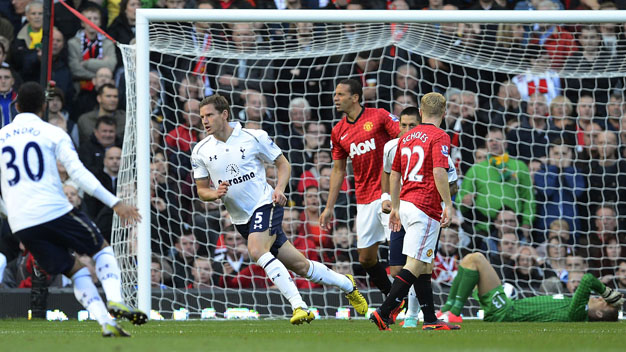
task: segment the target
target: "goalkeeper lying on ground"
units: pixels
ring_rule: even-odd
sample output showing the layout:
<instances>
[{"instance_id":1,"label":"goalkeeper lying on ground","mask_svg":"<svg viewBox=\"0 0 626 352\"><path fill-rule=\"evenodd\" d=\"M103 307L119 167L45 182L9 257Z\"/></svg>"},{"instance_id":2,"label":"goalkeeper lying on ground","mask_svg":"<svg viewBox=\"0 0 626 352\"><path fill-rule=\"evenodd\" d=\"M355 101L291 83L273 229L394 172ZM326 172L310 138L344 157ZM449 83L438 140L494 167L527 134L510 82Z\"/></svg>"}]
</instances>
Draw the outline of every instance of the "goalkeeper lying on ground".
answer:
<instances>
[{"instance_id":1,"label":"goalkeeper lying on ground","mask_svg":"<svg viewBox=\"0 0 626 352\"><path fill-rule=\"evenodd\" d=\"M515 322L526 321L539 322L560 321L564 322L575 321L618 321L618 312L624 302L622 294L606 286L591 274L585 274L572 298L561 295L547 296L538 296L516 300L512 300L506 296L501 282L495 271L482 253L473 253L463 258L460 264L458 273L454 280L447 300L441 310L443 312L449 311L455 315L459 315L468 297L478 284L478 296L480 305L484 312L484 321L493 322ZM592 291L602 296L602 298L589 298Z\"/></svg>"}]
</instances>

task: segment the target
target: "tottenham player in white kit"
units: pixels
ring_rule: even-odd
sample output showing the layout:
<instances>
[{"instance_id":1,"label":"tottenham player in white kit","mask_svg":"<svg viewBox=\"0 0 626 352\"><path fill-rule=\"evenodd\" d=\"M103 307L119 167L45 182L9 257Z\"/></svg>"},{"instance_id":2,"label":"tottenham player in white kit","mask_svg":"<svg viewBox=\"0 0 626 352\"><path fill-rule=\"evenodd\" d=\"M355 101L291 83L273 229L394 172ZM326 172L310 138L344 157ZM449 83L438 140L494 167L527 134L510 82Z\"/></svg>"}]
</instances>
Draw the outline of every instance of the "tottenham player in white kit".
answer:
<instances>
[{"instance_id":1,"label":"tottenham player in white kit","mask_svg":"<svg viewBox=\"0 0 626 352\"><path fill-rule=\"evenodd\" d=\"M287 269L313 282L335 286L341 289L359 314L366 314L368 306L367 302L357 289L353 277L341 275L327 268L324 264L306 259L287 239L282 229L283 208L287 200L284 193L290 174L290 164L266 132L260 130L244 129L239 122L229 122L230 108L228 101L222 96L214 95L203 99L200 105L200 115L208 136L196 145L193 150L191 160L199 196L203 201L214 201L220 199L224 202L234 224L243 237L247 239L250 257L263 268L270 279L279 289L285 298L290 302L293 309L292 324L310 323L315 317L301 297ZM273 163L277 168L279 174L275 190L266 182L264 162ZM216 188L211 188L211 180Z\"/></svg>"},{"instance_id":2,"label":"tottenham player in white kit","mask_svg":"<svg viewBox=\"0 0 626 352\"><path fill-rule=\"evenodd\" d=\"M382 211L385 215L391 212L391 198L388 192L390 191L389 179L393 162L396 152L399 139L407 132L421 123L421 119L418 107L407 107L401 112L399 123L401 132L398 138L392 140L386 143L384 147L383 172L381 177L382 203ZM399 273L406 262L406 255L402 254L402 249L405 232L403 227L399 232L391 232L390 237L389 261L390 269L390 274L393 278ZM417 317L420 307L413 285L409 291L408 302L408 309L405 315L404 328L413 328L417 326ZM458 187L456 183L458 176L452 159L448 157L448 180L451 195L456 194ZM420 279L430 282L430 275L425 275ZM388 223L383 225L388 226L389 216L382 219ZM431 307L426 309L429 311Z\"/></svg>"},{"instance_id":3,"label":"tottenham player in white kit","mask_svg":"<svg viewBox=\"0 0 626 352\"><path fill-rule=\"evenodd\" d=\"M57 166L57 160L65 167L71 179L86 192L112 208L122 221L134 224L141 219L135 207L123 203L114 195L107 191L80 161L69 136L61 129L43 121L40 117L45 108L45 95L41 86L33 82L27 82L19 89L16 107L20 114L9 124L0 130L0 150L3 158L0 163L2 196L5 202L9 225L12 231L32 254L42 269L49 274L63 274L72 279L76 298L102 326L103 336L108 337L131 336L108 314L129 319L135 324L144 324L148 318L143 312L130 310L123 302L121 287L121 274L112 249L104 239L95 225L84 213L74 210L64 193ZM100 297L87 268L72 255L70 250L91 256L95 260L97 273L108 300L108 311Z\"/></svg>"}]
</instances>

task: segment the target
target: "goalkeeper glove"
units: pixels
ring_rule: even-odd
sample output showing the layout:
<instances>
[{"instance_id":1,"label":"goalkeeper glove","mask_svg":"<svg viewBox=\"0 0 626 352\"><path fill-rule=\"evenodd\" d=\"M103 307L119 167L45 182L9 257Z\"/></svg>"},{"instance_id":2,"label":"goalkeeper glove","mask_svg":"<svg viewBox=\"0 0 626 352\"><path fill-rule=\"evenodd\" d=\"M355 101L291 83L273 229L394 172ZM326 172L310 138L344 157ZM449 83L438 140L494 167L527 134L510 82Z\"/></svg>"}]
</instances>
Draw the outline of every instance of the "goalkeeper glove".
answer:
<instances>
[{"instance_id":1,"label":"goalkeeper glove","mask_svg":"<svg viewBox=\"0 0 626 352\"><path fill-rule=\"evenodd\" d=\"M603 299L610 305L616 307L621 307L625 301L623 295L619 292L615 290L608 287L607 287L602 295Z\"/></svg>"}]
</instances>

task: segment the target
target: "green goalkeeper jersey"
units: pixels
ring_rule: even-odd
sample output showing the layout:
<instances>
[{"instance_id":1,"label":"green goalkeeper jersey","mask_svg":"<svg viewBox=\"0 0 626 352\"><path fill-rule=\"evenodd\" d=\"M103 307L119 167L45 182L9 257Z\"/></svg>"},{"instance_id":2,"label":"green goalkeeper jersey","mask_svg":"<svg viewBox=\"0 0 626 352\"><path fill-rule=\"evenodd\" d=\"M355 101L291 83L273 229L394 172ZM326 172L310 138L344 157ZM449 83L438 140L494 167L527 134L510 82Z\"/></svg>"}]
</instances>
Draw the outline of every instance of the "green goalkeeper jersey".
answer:
<instances>
[{"instance_id":1,"label":"green goalkeeper jersey","mask_svg":"<svg viewBox=\"0 0 626 352\"><path fill-rule=\"evenodd\" d=\"M588 301L592 291L599 293L603 292L605 288L603 284L591 274L585 274L582 279L573 297L568 297L563 295L543 296L539 296L515 300L509 299L504 293L502 286L500 286L480 297L479 301L485 313L484 321L515 322L529 321L538 322L548 322L557 321L561 322L578 321L585 321L588 319L587 310Z\"/></svg>"}]
</instances>

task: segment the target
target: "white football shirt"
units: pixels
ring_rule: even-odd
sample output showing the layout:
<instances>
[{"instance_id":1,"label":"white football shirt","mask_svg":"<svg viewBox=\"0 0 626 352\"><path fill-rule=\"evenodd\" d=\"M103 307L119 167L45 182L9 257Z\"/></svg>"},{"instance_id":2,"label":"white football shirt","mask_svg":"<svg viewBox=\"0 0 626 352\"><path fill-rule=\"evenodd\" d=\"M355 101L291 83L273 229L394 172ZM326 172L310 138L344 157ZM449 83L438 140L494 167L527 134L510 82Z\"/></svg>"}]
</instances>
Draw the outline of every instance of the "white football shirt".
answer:
<instances>
[{"instance_id":1,"label":"white football shirt","mask_svg":"<svg viewBox=\"0 0 626 352\"><path fill-rule=\"evenodd\" d=\"M263 161L272 163L283 153L264 130L242 129L240 122L230 122L233 132L226 142L219 141L213 136L208 136L196 145L192 152L191 161L195 179L209 178L216 188L223 180L231 183L227 193L222 199L231 217L233 224L247 224L254 210L263 205L272 203L273 188L266 181L266 176Z\"/></svg>"},{"instance_id":2,"label":"white football shirt","mask_svg":"<svg viewBox=\"0 0 626 352\"><path fill-rule=\"evenodd\" d=\"M399 139L400 138L396 138L387 142L384 147L383 168L384 172L391 173L392 166L396 152L397 147ZM452 182L457 181L458 177L454 164L449 155L448 160L449 165L448 172L448 183Z\"/></svg>"},{"instance_id":3,"label":"white football shirt","mask_svg":"<svg viewBox=\"0 0 626 352\"><path fill-rule=\"evenodd\" d=\"M79 159L69 135L59 128L43 121L36 114L22 113L16 116L13 122L0 129L0 181L3 198L6 204L8 219L11 230L15 232L53 220L69 212L73 207L65 196L57 167L57 159L65 167L71 179L78 184L81 189L93 196L96 189L100 194L104 188L100 183L83 165ZM120 200L107 191L102 201L111 207Z\"/></svg>"}]
</instances>

